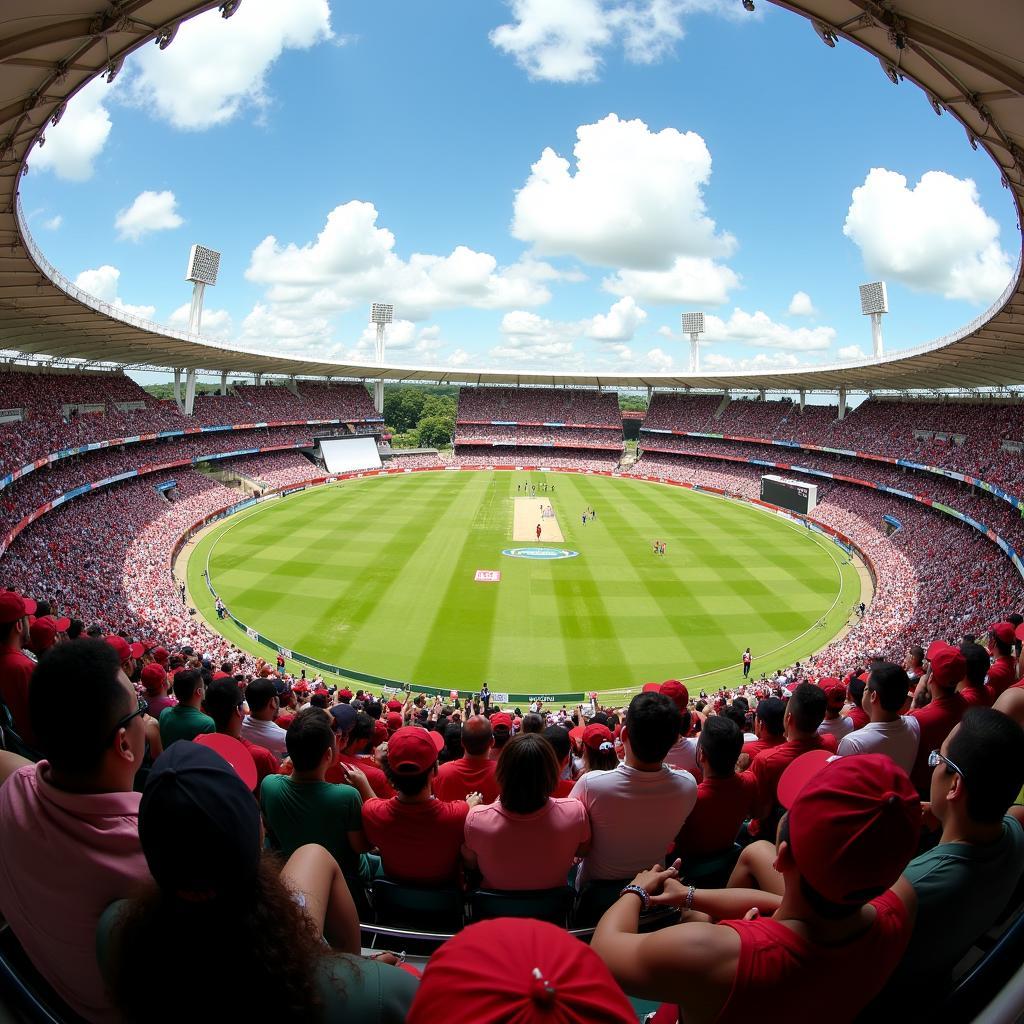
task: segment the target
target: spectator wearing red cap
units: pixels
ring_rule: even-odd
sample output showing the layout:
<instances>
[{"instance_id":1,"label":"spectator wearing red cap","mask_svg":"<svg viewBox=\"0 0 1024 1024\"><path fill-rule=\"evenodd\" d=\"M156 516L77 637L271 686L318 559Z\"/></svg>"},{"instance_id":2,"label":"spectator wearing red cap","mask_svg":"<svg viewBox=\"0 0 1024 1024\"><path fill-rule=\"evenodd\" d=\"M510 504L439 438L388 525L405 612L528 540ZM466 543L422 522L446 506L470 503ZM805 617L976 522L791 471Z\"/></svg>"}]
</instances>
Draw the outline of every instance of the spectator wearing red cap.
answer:
<instances>
[{"instance_id":1,"label":"spectator wearing red cap","mask_svg":"<svg viewBox=\"0 0 1024 1024\"><path fill-rule=\"evenodd\" d=\"M695 805L697 785L690 773L677 771L664 764L664 757L679 736L680 714L674 703L662 694L649 692L636 695L629 704L621 734L626 759L613 770L589 772L578 780L570 795L583 803L589 813L593 838L591 850L583 860L577 882L579 888L592 879L628 879L641 867L662 858Z\"/></svg>"},{"instance_id":2,"label":"spectator wearing red cap","mask_svg":"<svg viewBox=\"0 0 1024 1024\"><path fill-rule=\"evenodd\" d=\"M245 694L249 712L243 723L243 735L251 742L266 748L280 760L286 753L286 731L274 722L280 707L276 686L270 678L255 679L246 688Z\"/></svg>"},{"instance_id":3,"label":"spectator wearing red cap","mask_svg":"<svg viewBox=\"0 0 1024 1024\"><path fill-rule=\"evenodd\" d=\"M480 793L470 794L466 801L441 801L431 795L431 784L437 773L438 750L429 732L416 726L407 726L398 730L387 742L387 752L382 759L383 770L396 795L388 799L369 799L362 806L363 829L368 840L378 848L384 873L390 879L411 884L432 885L453 885L458 878L464 826L469 809L481 800Z\"/></svg>"},{"instance_id":4,"label":"spectator wearing red cap","mask_svg":"<svg viewBox=\"0 0 1024 1024\"><path fill-rule=\"evenodd\" d=\"M293 720L298 707L297 697L291 683L285 680L281 680L274 684L279 700L279 710L274 723L280 728L287 730Z\"/></svg>"},{"instance_id":5,"label":"spectator wearing red cap","mask_svg":"<svg viewBox=\"0 0 1024 1024\"><path fill-rule=\"evenodd\" d=\"M146 737L141 704L111 647L99 640L83 639L55 646L41 660L31 683L29 709L43 760L33 765L11 753L0 753L0 911L36 968L76 1013L91 1021L117 1021L98 969L95 949L97 922L108 903L127 895L149 875L138 836L139 793L133 792L133 782L144 757Z\"/></svg>"},{"instance_id":6,"label":"spectator wearing red cap","mask_svg":"<svg viewBox=\"0 0 1024 1024\"><path fill-rule=\"evenodd\" d=\"M749 826L750 835L763 837L773 836L778 817L777 791L779 780L789 764L807 751L824 749L825 745L817 730L825 715L826 697L820 687L809 683L801 683L794 688L785 708L784 723L786 742L758 754L753 760L749 769L758 787L758 813Z\"/></svg>"},{"instance_id":7,"label":"spectator wearing red cap","mask_svg":"<svg viewBox=\"0 0 1024 1024\"><path fill-rule=\"evenodd\" d=\"M745 742L741 752L749 759L740 766L746 767L757 754L786 742L786 736L784 720L786 705L779 697L767 697L758 701L754 717L754 732L757 740L750 742Z\"/></svg>"},{"instance_id":8,"label":"spectator wearing red cap","mask_svg":"<svg viewBox=\"0 0 1024 1024\"><path fill-rule=\"evenodd\" d=\"M687 866L723 853L732 847L744 821L753 815L757 807L757 784L750 773L737 774L736 766L742 747L743 735L736 723L724 716L710 716L703 725L698 742L698 758L702 779L698 786L696 805L675 840L676 854Z\"/></svg>"},{"instance_id":9,"label":"spectator wearing red cap","mask_svg":"<svg viewBox=\"0 0 1024 1024\"><path fill-rule=\"evenodd\" d=\"M121 661L123 671L130 679L134 677L138 661L144 653L144 646L140 643L130 643L120 636L115 634L105 636L105 641L115 649Z\"/></svg>"},{"instance_id":10,"label":"spectator wearing red cap","mask_svg":"<svg viewBox=\"0 0 1024 1024\"><path fill-rule=\"evenodd\" d=\"M463 855L468 868L481 871L484 887L501 890L552 889L563 885L575 858L588 853L591 834L587 811L578 800L552 798L558 779L558 762L551 744L540 735L530 733L515 737L506 745L498 759L496 776L500 791L499 799L491 804L473 808L466 819Z\"/></svg>"},{"instance_id":11,"label":"spectator wearing red cap","mask_svg":"<svg viewBox=\"0 0 1024 1024\"><path fill-rule=\"evenodd\" d=\"M470 792L481 792L484 803L492 803L498 796L498 786L495 778L496 762L488 757L493 741L491 722L483 716L471 716L465 723L462 733L462 742L465 752L464 756L440 766L434 785L434 795L442 801L465 800Z\"/></svg>"},{"instance_id":12,"label":"spectator wearing red cap","mask_svg":"<svg viewBox=\"0 0 1024 1024\"><path fill-rule=\"evenodd\" d=\"M992 706L993 700L990 692L984 684L991 664L991 659L986 649L971 641L964 641L960 646L960 651L964 656L966 664L965 677L957 687L957 691L969 707L980 706L986 707Z\"/></svg>"},{"instance_id":13,"label":"spectator wearing red cap","mask_svg":"<svg viewBox=\"0 0 1024 1024\"><path fill-rule=\"evenodd\" d=\"M1017 669L1013 654L1013 648L1016 638L1015 626L1008 622L997 622L990 627L988 649L993 661L987 676L986 686L994 702L1002 692L1017 681Z\"/></svg>"},{"instance_id":14,"label":"spectator wearing red cap","mask_svg":"<svg viewBox=\"0 0 1024 1024\"><path fill-rule=\"evenodd\" d=\"M236 683L230 678L213 681L205 692L204 705L207 713L214 721L217 733L230 736L238 740L249 752L253 759L257 774L257 795L264 778L277 773L279 765L277 758L267 749L252 743L242 736L242 725L244 717L244 702L243 695ZM144 675L149 669L160 666L150 665L144 671Z\"/></svg>"},{"instance_id":15,"label":"spectator wearing red cap","mask_svg":"<svg viewBox=\"0 0 1024 1024\"><path fill-rule=\"evenodd\" d=\"M443 944L428 963L408 1017L408 1024L435 1024L439 1021L458 1021L491 1024L635 1024L636 1014L602 961L588 946L555 925L535 920L506 918L472 924ZM500 955L500 969L496 969L495 956Z\"/></svg>"},{"instance_id":16,"label":"spectator wearing red cap","mask_svg":"<svg viewBox=\"0 0 1024 1024\"><path fill-rule=\"evenodd\" d=\"M304 845L312 843L325 847L339 864L352 890L357 894L372 875L372 864L362 855L370 849L362 830L361 809L363 801L356 786L327 783L324 778L335 757L336 738L327 713L317 708L306 708L298 714L287 732L287 752L293 765L292 775L272 775L263 780L260 793L260 802L271 843L287 858ZM349 776L371 795L364 776L356 769L349 769Z\"/></svg>"},{"instance_id":17,"label":"spectator wearing red cap","mask_svg":"<svg viewBox=\"0 0 1024 1024\"><path fill-rule=\"evenodd\" d=\"M11 591L2 591L0 595L0 699L6 706L12 717L15 729L23 741L31 747L34 743L28 708L29 682L36 663L23 652L30 635L29 616L36 611L35 602Z\"/></svg>"},{"instance_id":18,"label":"spectator wearing red cap","mask_svg":"<svg viewBox=\"0 0 1024 1024\"><path fill-rule=\"evenodd\" d=\"M903 873L918 897L913 935L896 974L878 1002L888 1012L906 1011L905 1019L921 1018L948 989L953 968L1007 907L1024 871L1024 808L1011 806L1024 783L1024 732L1005 716L990 708L969 709L932 759L933 763L928 809L943 826L939 844L913 859Z\"/></svg>"},{"instance_id":19,"label":"spectator wearing red cap","mask_svg":"<svg viewBox=\"0 0 1024 1024\"><path fill-rule=\"evenodd\" d=\"M642 871L599 923L592 944L626 992L678 1006L678 1019L735 1023L762 1019L785 1020L804 1019L808 1007L827 1007L830 1022L849 1022L876 995L899 962L910 936L915 899L911 886L899 876L916 848L921 815L916 793L905 774L887 758L876 755L837 759L826 765L815 754L808 782L797 770L790 795L786 778L779 794L790 809L780 824L776 854L777 894L745 889L697 891L678 883L675 868ZM649 903L698 909L721 923L685 923L647 935L636 935L640 910ZM834 986L852 964L869 965L837 1000ZM677 1015L666 1012L658 1020L673 1021Z\"/></svg>"},{"instance_id":20,"label":"spectator wearing red cap","mask_svg":"<svg viewBox=\"0 0 1024 1024\"><path fill-rule=\"evenodd\" d=\"M837 746L844 737L854 730L853 720L843 714L843 710L846 704L846 688L838 679L832 678L821 679L819 684L825 693L826 699L826 712L825 717L817 729L819 736L825 737L829 735Z\"/></svg>"},{"instance_id":21,"label":"spectator wearing red cap","mask_svg":"<svg viewBox=\"0 0 1024 1024\"><path fill-rule=\"evenodd\" d=\"M259 807L228 761L197 743L175 744L153 767L141 801L138 833L154 881L130 900L121 900L108 908L95 932L94 952L121 1012L119 1020L179 1021L197 1015L206 1020L357 1021L372 1024L402 1024L417 987L411 975L383 959L361 959L358 915L337 865L322 847L308 844L295 852L281 868L276 858L263 855ZM155 995L152 973L153 951L169 944L180 951L201 940L212 941L219 956L245 961L244 982L205 985L198 1005L195 986L167 983Z\"/></svg>"},{"instance_id":22,"label":"spectator wearing red cap","mask_svg":"<svg viewBox=\"0 0 1024 1024\"><path fill-rule=\"evenodd\" d=\"M153 661L145 666L141 671L140 681L144 689L149 708L149 713L158 720L163 710L168 707L174 706L176 700L168 694L168 684L166 671L159 662Z\"/></svg>"},{"instance_id":23,"label":"spectator wearing red cap","mask_svg":"<svg viewBox=\"0 0 1024 1024\"><path fill-rule=\"evenodd\" d=\"M614 769L619 764L613 735L606 725L596 723L580 728L579 738L582 760L580 775L593 771L606 771Z\"/></svg>"},{"instance_id":24,"label":"spectator wearing red cap","mask_svg":"<svg viewBox=\"0 0 1024 1024\"><path fill-rule=\"evenodd\" d=\"M925 681L931 698L928 704L910 712L908 719L917 725L919 733L919 745L911 778L925 800L929 791L932 773L928 761L929 753L939 747L962 717L968 706L957 690L957 686L966 675L966 660L960 650L938 640L928 647L927 654L929 668Z\"/></svg>"},{"instance_id":25,"label":"spectator wearing red cap","mask_svg":"<svg viewBox=\"0 0 1024 1024\"><path fill-rule=\"evenodd\" d=\"M677 680L671 679L661 684L660 692L671 699L679 711L681 716L680 735L664 759L673 768L689 772L697 778L699 774L697 755L697 739L689 736L692 718L689 708L689 696L687 687Z\"/></svg>"},{"instance_id":26,"label":"spectator wearing red cap","mask_svg":"<svg viewBox=\"0 0 1024 1024\"><path fill-rule=\"evenodd\" d=\"M875 663L864 696L864 707L870 718L868 725L845 736L839 744L838 753L842 756L872 753L886 755L909 775L915 764L920 738L919 727L912 720L901 716L911 682L905 670L892 663Z\"/></svg>"},{"instance_id":27,"label":"spectator wearing red cap","mask_svg":"<svg viewBox=\"0 0 1024 1024\"><path fill-rule=\"evenodd\" d=\"M502 749L512 736L515 723L512 716L506 712L496 711L489 718L492 730L493 740L488 756L492 761L496 761Z\"/></svg>"},{"instance_id":28,"label":"spectator wearing red cap","mask_svg":"<svg viewBox=\"0 0 1024 1024\"><path fill-rule=\"evenodd\" d=\"M35 619L30 626L30 648L37 658L54 645L67 639L67 631L71 624L70 618L56 618L50 614Z\"/></svg>"},{"instance_id":29,"label":"spectator wearing red cap","mask_svg":"<svg viewBox=\"0 0 1024 1024\"><path fill-rule=\"evenodd\" d=\"M863 697L866 687L866 676L854 676L848 680L847 689L849 704L845 713L854 722L854 729L858 730L866 726L870 718L863 708Z\"/></svg>"},{"instance_id":30,"label":"spectator wearing red cap","mask_svg":"<svg viewBox=\"0 0 1024 1024\"><path fill-rule=\"evenodd\" d=\"M200 710L205 690L203 678L200 671L192 669L177 672L174 677L172 687L177 704L164 709L160 716L160 737L163 749L167 749L176 740L192 740L197 735L216 732L215 722Z\"/></svg>"}]
</instances>

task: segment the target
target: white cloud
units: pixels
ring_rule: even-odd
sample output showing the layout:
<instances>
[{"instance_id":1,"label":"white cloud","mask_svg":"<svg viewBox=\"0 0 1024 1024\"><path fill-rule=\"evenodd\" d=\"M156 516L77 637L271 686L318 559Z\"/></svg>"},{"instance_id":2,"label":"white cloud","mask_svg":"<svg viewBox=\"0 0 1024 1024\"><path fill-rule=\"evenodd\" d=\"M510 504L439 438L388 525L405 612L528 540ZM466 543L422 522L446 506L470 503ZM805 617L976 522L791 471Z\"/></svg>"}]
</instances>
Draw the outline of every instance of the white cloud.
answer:
<instances>
[{"instance_id":1,"label":"white cloud","mask_svg":"<svg viewBox=\"0 0 1024 1024\"><path fill-rule=\"evenodd\" d=\"M63 220L62 215L58 214L44 221L42 225L44 229L52 231L58 230L62 226Z\"/></svg>"},{"instance_id":2,"label":"white cloud","mask_svg":"<svg viewBox=\"0 0 1024 1024\"><path fill-rule=\"evenodd\" d=\"M736 342L756 347L800 351L821 351L829 348L834 340L836 333L834 329L826 326L794 328L774 321L761 310L750 313L736 307L727 321L713 315L705 315L705 331L700 340L707 342Z\"/></svg>"},{"instance_id":3,"label":"white cloud","mask_svg":"<svg viewBox=\"0 0 1024 1024\"><path fill-rule=\"evenodd\" d=\"M629 340L633 337L637 329L647 317L646 311L639 307L631 296L626 296L614 304L607 314L598 314L591 319L585 331L588 336L596 340L610 342Z\"/></svg>"},{"instance_id":4,"label":"white cloud","mask_svg":"<svg viewBox=\"0 0 1024 1024\"><path fill-rule=\"evenodd\" d=\"M331 324L327 317L314 315L300 308L293 311L283 311L276 307L257 303L243 321L240 342L267 351L283 349L292 354L315 354L324 359L331 359L343 347L331 342Z\"/></svg>"},{"instance_id":5,"label":"white cloud","mask_svg":"<svg viewBox=\"0 0 1024 1024\"><path fill-rule=\"evenodd\" d=\"M183 23L171 45L164 52L151 45L136 52L128 88L134 102L149 109L180 130L200 130L229 121L245 107L264 108L270 102L265 80L270 67L286 49L305 49L332 37L328 0L245 0L229 21L212 11Z\"/></svg>"},{"instance_id":6,"label":"white cloud","mask_svg":"<svg viewBox=\"0 0 1024 1024\"><path fill-rule=\"evenodd\" d=\"M803 291L797 291L793 296L789 304L787 312L792 316L802 316L811 317L817 314L809 295Z\"/></svg>"},{"instance_id":7,"label":"white cloud","mask_svg":"<svg viewBox=\"0 0 1024 1024\"><path fill-rule=\"evenodd\" d=\"M568 160L546 147L514 201L512 235L531 244L541 255L571 255L592 264L646 270L667 270L677 256L708 257L729 255L737 245L731 234L718 233L715 222L707 214L702 192L711 175L711 157L703 138L694 132L682 133L671 127L655 133L640 119L623 121L613 112L597 123L578 126L574 174Z\"/></svg>"},{"instance_id":8,"label":"white cloud","mask_svg":"<svg viewBox=\"0 0 1024 1024\"><path fill-rule=\"evenodd\" d=\"M837 356L843 360L862 360L868 357L863 349L857 345L848 345L838 349Z\"/></svg>"},{"instance_id":9,"label":"white cloud","mask_svg":"<svg viewBox=\"0 0 1024 1024\"><path fill-rule=\"evenodd\" d=\"M999 225L981 208L977 187L972 179L959 179L941 171L927 171L913 188L908 188L906 176L883 168L872 168L861 186L854 189L843 231L860 248L866 269L873 275L902 282L914 290L937 293L948 299L960 299L979 304L993 300L1004 288L1011 275L1011 259L998 243Z\"/></svg>"},{"instance_id":10,"label":"white cloud","mask_svg":"<svg viewBox=\"0 0 1024 1024\"><path fill-rule=\"evenodd\" d=\"M445 365L452 367L461 367L467 365L470 361L476 357L471 355L460 347L455 349L448 357L445 361Z\"/></svg>"},{"instance_id":11,"label":"white cloud","mask_svg":"<svg viewBox=\"0 0 1024 1024\"><path fill-rule=\"evenodd\" d=\"M639 64L655 63L671 53L676 43L684 37L683 16L695 12L718 12L735 16L735 7L724 0L633 0L625 3L612 0L510 0L513 21L491 31L490 40L495 47L510 55L532 78L560 82L592 81L598 77L603 53L612 46L620 45L627 60Z\"/></svg>"},{"instance_id":12,"label":"white cloud","mask_svg":"<svg viewBox=\"0 0 1024 1024\"><path fill-rule=\"evenodd\" d=\"M30 161L32 169L51 170L60 178L78 182L88 180L94 174L94 163L105 145L112 127L110 115L103 101L109 98L111 87L103 79L97 79L88 84L68 102L65 112L58 125L47 128L45 135L45 145L34 149Z\"/></svg>"},{"instance_id":13,"label":"white cloud","mask_svg":"<svg viewBox=\"0 0 1024 1024\"><path fill-rule=\"evenodd\" d=\"M147 190L139 194L128 207L119 211L115 219L115 225L120 239L140 240L144 234L156 231L174 229L185 223L176 210L176 198L173 192L166 190L159 192Z\"/></svg>"},{"instance_id":14,"label":"white cloud","mask_svg":"<svg viewBox=\"0 0 1024 1024\"><path fill-rule=\"evenodd\" d=\"M201 336L222 340L233 338L234 330L232 317L228 311L221 309L203 309L201 324ZM174 310L169 317L168 324L173 327L180 330L188 330L190 303L185 303Z\"/></svg>"},{"instance_id":15,"label":"white cloud","mask_svg":"<svg viewBox=\"0 0 1024 1024\"><path fill-rule=\"evenodd\" d=\"M712 352L701 355L703 371L712 371L788 370L809 365L791 353L782 352L758 353L751 357L739 359Z\"/></svg>"},{"instance_id":16,"label":"white cloud","mask_svg":"<svg viewBox=\"0 0 1024 1024\"><path fill-rule=\"evenodd\" d=\"M673 357L661 348L657 347L648 351L646 358L650 366L655 370L666 371L672 369L674 362Z\"/></svg>"},{"instance_id":17,"label":"white cloud","mask_svg":"<svg viewBox=\"0 0 1024 1024\"><path fill-rule=\"evenodd\" d=\"M274 236L267 236L253 251L245 276L251 281L268 286L267 299L276 305L304 307L316 314L335 313L382 298L394 303L398 315L418 322L440 309L464 307L491 309L540 305L552 297L544 282L564 275L547 264L530 258L500 269L494 256L459 245L448 256L414 253L405 261L395 253L395 237L388 229L376 226L378 212L371 203L352 201L332 209L316 240L302 245L280 243Z\"/></svg>"},{"instance_id":18,"label":"white cloud","mask_svg":"<svg viewBox=\"0 0 1024 1024\"><path fill-rule=\"evenodd\" d=\"M110 304L120 311L146 319L152 319L155 312L155 305L134 305L126 303L117 295L121 270L111 265L105 264L97 268L84 270L75 278L75 284L89 294Z\"/></svg>"},{"instance_id":19,"label":"white cloud","mask_svg":"<svg viewBox=\"0 0 1024 1024\"><path fill-rule=\"evenodd\" d=\"M728 301L730 290L739 286L740 278L731 268L707 258L678 257L668 271L652 271L624 269L604 279L602 286L606 291L619 295L633 295L642 301L654 304L668 304L689 303L709 305L720 305Z\"/></svg>"}]
</instances>

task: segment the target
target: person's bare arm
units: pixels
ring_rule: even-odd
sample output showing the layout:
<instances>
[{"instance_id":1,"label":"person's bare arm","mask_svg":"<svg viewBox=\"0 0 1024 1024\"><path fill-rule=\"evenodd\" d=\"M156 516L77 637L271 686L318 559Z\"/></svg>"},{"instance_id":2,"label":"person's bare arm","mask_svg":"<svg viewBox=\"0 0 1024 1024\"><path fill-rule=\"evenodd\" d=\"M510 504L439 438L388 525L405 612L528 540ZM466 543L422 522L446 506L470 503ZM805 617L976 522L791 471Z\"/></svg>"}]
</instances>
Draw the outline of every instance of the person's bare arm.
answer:
<instances>
[{"instance_id":1,"label":"person's bare arm","mask_svg":"<svg viewBox=\"0 0 1024 1024\"><path fill-rule=\"evenodd\" d=\"M341 952L359 955L361 948L358 914L346 881L336 860L326 849L319 845L311 844L298 848L282 868L281 878L291 890L303 893L305 901L304 909L317 925L333 948Z\"/></svg>"},{"instance_id":2,"label":"person's bare arm","mask_svg":"<svg viewBox=\"0 0 1024 1024\"><path fill-rule=\"evenodd\" d=\"M1008 688L996 700L993 705L994 709L1006 714L1024 728L1024 690L1016 688Z\"/></svg>"},{"instance_id":3,"label":"person's bare arm","mask_svg":"<svg viewBox=\"0 0 1024 1024\"><path fill-rule=\"evenodd\" d=\"M756 909L761 916L771 916L781 904L782 895L755 888L702 889L695 886L691 908L694 912L705 914L714 921L742 919L751 909ZM673 879L666 881L663 893L651 897L651 906L673 906L684 909L691 887Z\"/></svg>"},{"instance_id":4,"label":"person's bare arm","mask_svg":"<svg viewBox=\"0 0 1024 1024\"><path fill-rule=\"evenodd\" d=\"M153 717L146 715L144 717L146 736L149 747L150 755L154 761L162 754L163 750L158 721Z\"/></svg>"}]
</instances>

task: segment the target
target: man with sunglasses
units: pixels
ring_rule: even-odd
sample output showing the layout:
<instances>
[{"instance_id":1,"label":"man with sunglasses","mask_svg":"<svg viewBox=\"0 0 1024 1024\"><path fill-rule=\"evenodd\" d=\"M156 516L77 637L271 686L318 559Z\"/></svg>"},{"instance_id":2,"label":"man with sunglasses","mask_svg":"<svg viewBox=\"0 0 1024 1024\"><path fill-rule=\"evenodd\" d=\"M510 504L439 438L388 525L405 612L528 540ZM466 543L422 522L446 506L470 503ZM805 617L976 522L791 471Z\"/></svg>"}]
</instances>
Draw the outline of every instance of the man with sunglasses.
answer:
<instances>
[{"instance_id":1,"label":"man with sunglasses","mask_svg":"<svg viewBox=\"0 0 1024 1024\"><path fill-rule=\"evenodd\" d=\"M115 648L99 640L81 639L58 645L43 655L29 686L29 713L34 734L45 758L36 765L0 751L0 910L33 963L54 989L81 1016L91 1021L117 1020L105 991L96 962L95 935L98 918L112 901L126 897L137 883L150 877L138 835L139 793L133 792L133 781L146 753L146 707L123 671Z\"/></svg>"}]
</instances>

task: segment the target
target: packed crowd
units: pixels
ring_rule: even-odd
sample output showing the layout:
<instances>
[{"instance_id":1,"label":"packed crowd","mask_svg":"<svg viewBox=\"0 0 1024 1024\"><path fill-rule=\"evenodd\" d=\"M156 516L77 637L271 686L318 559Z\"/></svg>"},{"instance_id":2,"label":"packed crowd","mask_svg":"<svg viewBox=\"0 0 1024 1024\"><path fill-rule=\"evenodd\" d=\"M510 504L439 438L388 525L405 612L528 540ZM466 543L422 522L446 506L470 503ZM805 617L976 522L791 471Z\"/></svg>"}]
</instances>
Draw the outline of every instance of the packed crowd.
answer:
<instances>
[{"instance_id":1,"label":"packed crowd","mask_svg":"<svg viewBox=\"0 0 1024 1024\"><path fill-rule=\"evenodd\" d=\"M457 445L502 443L520 445L545 445L552 444L557 446L606 447L622 450L622 431L608 430L598 428L519 426L485 424L461 426L457 432L455 440Z\"/></svg>"},{"instance_id":2,"label":"packed crowd","mask_svg":"<svg viewBox=\"0 0 1024 1024\"><path fill-rule=\"evenodd\" d=\"M834 676L800 664L695 697L677 680L646 684L624 707L602 707L595 696L573 707L498 707L488 688L447 698L331 687L231 651L211 656L161 635L83 630L59 602L0 592L0 695L11 716L0 765L0 909L34 966L73 1011L90 1021L178 1021L195 1009L195 986L168 983L153 998L153 949L188 950L199 938L222 957L245 957L244 983L207 986L201 1012L212 1018L481 1024L547 1020L623 1024L637 1020L627 995L660 1003L653 1020L667 1024L801 1019L808 1005L820 1006L852 969L858 980L828 1005L832 1021L941 1019L959 961L1015 905L1024 867L1024 682L1020 682L1024 616L1012 614L950 644L931 635L897 660L851 660ZM372 914L407 929L417 926L385 909L395 886L420 901L421 931L440 932L439 907L499 898L505 913L464 926L460 908L422 971L397 953L364 950L359 925ZM547 910L533 910L544 895L597 925L587 947Z\"/></svg>"},{"instance_id":3,"label":"packed crowd","mask_svg":"<svg viewBox=\"0 0 1024 1024\"><path fill-rule=\"evenodd\" d=\"M498 421L527 424L562 423L567 425L599 427L622 431L617 393L570 389L485 387L480 388L462 387L459 393L457 416L457 427L467 423L482 424Z\"/></svg>"},{"instance_id":4,"label":"packed crowd","mask_svg":"<svg viewBox=\"0 0 1024 1024\"><path fill-rule=\"evenodd\" d=\"M455 464L466 466L485 466L498 464L535 465L558 469L588 470L602 472L611 472L618 466L621 453L617 450L602 458L597 451L586 449L577 450L556 448L522 446L509 449L464 445L458 444L454 460Z\"/></svg>"},{"instance_id":5,"label":"packed crowd","mask_svg":"<svg viewBox=\"0 0 1024 1024\"><path fill-rule=\"evenodd\" d=\"M300 452L284 451L239 457L228 461L224 468L255 481L264 490L272 490L299 484L325 475L325 470Z\"/></svg>"}]
</instances>

